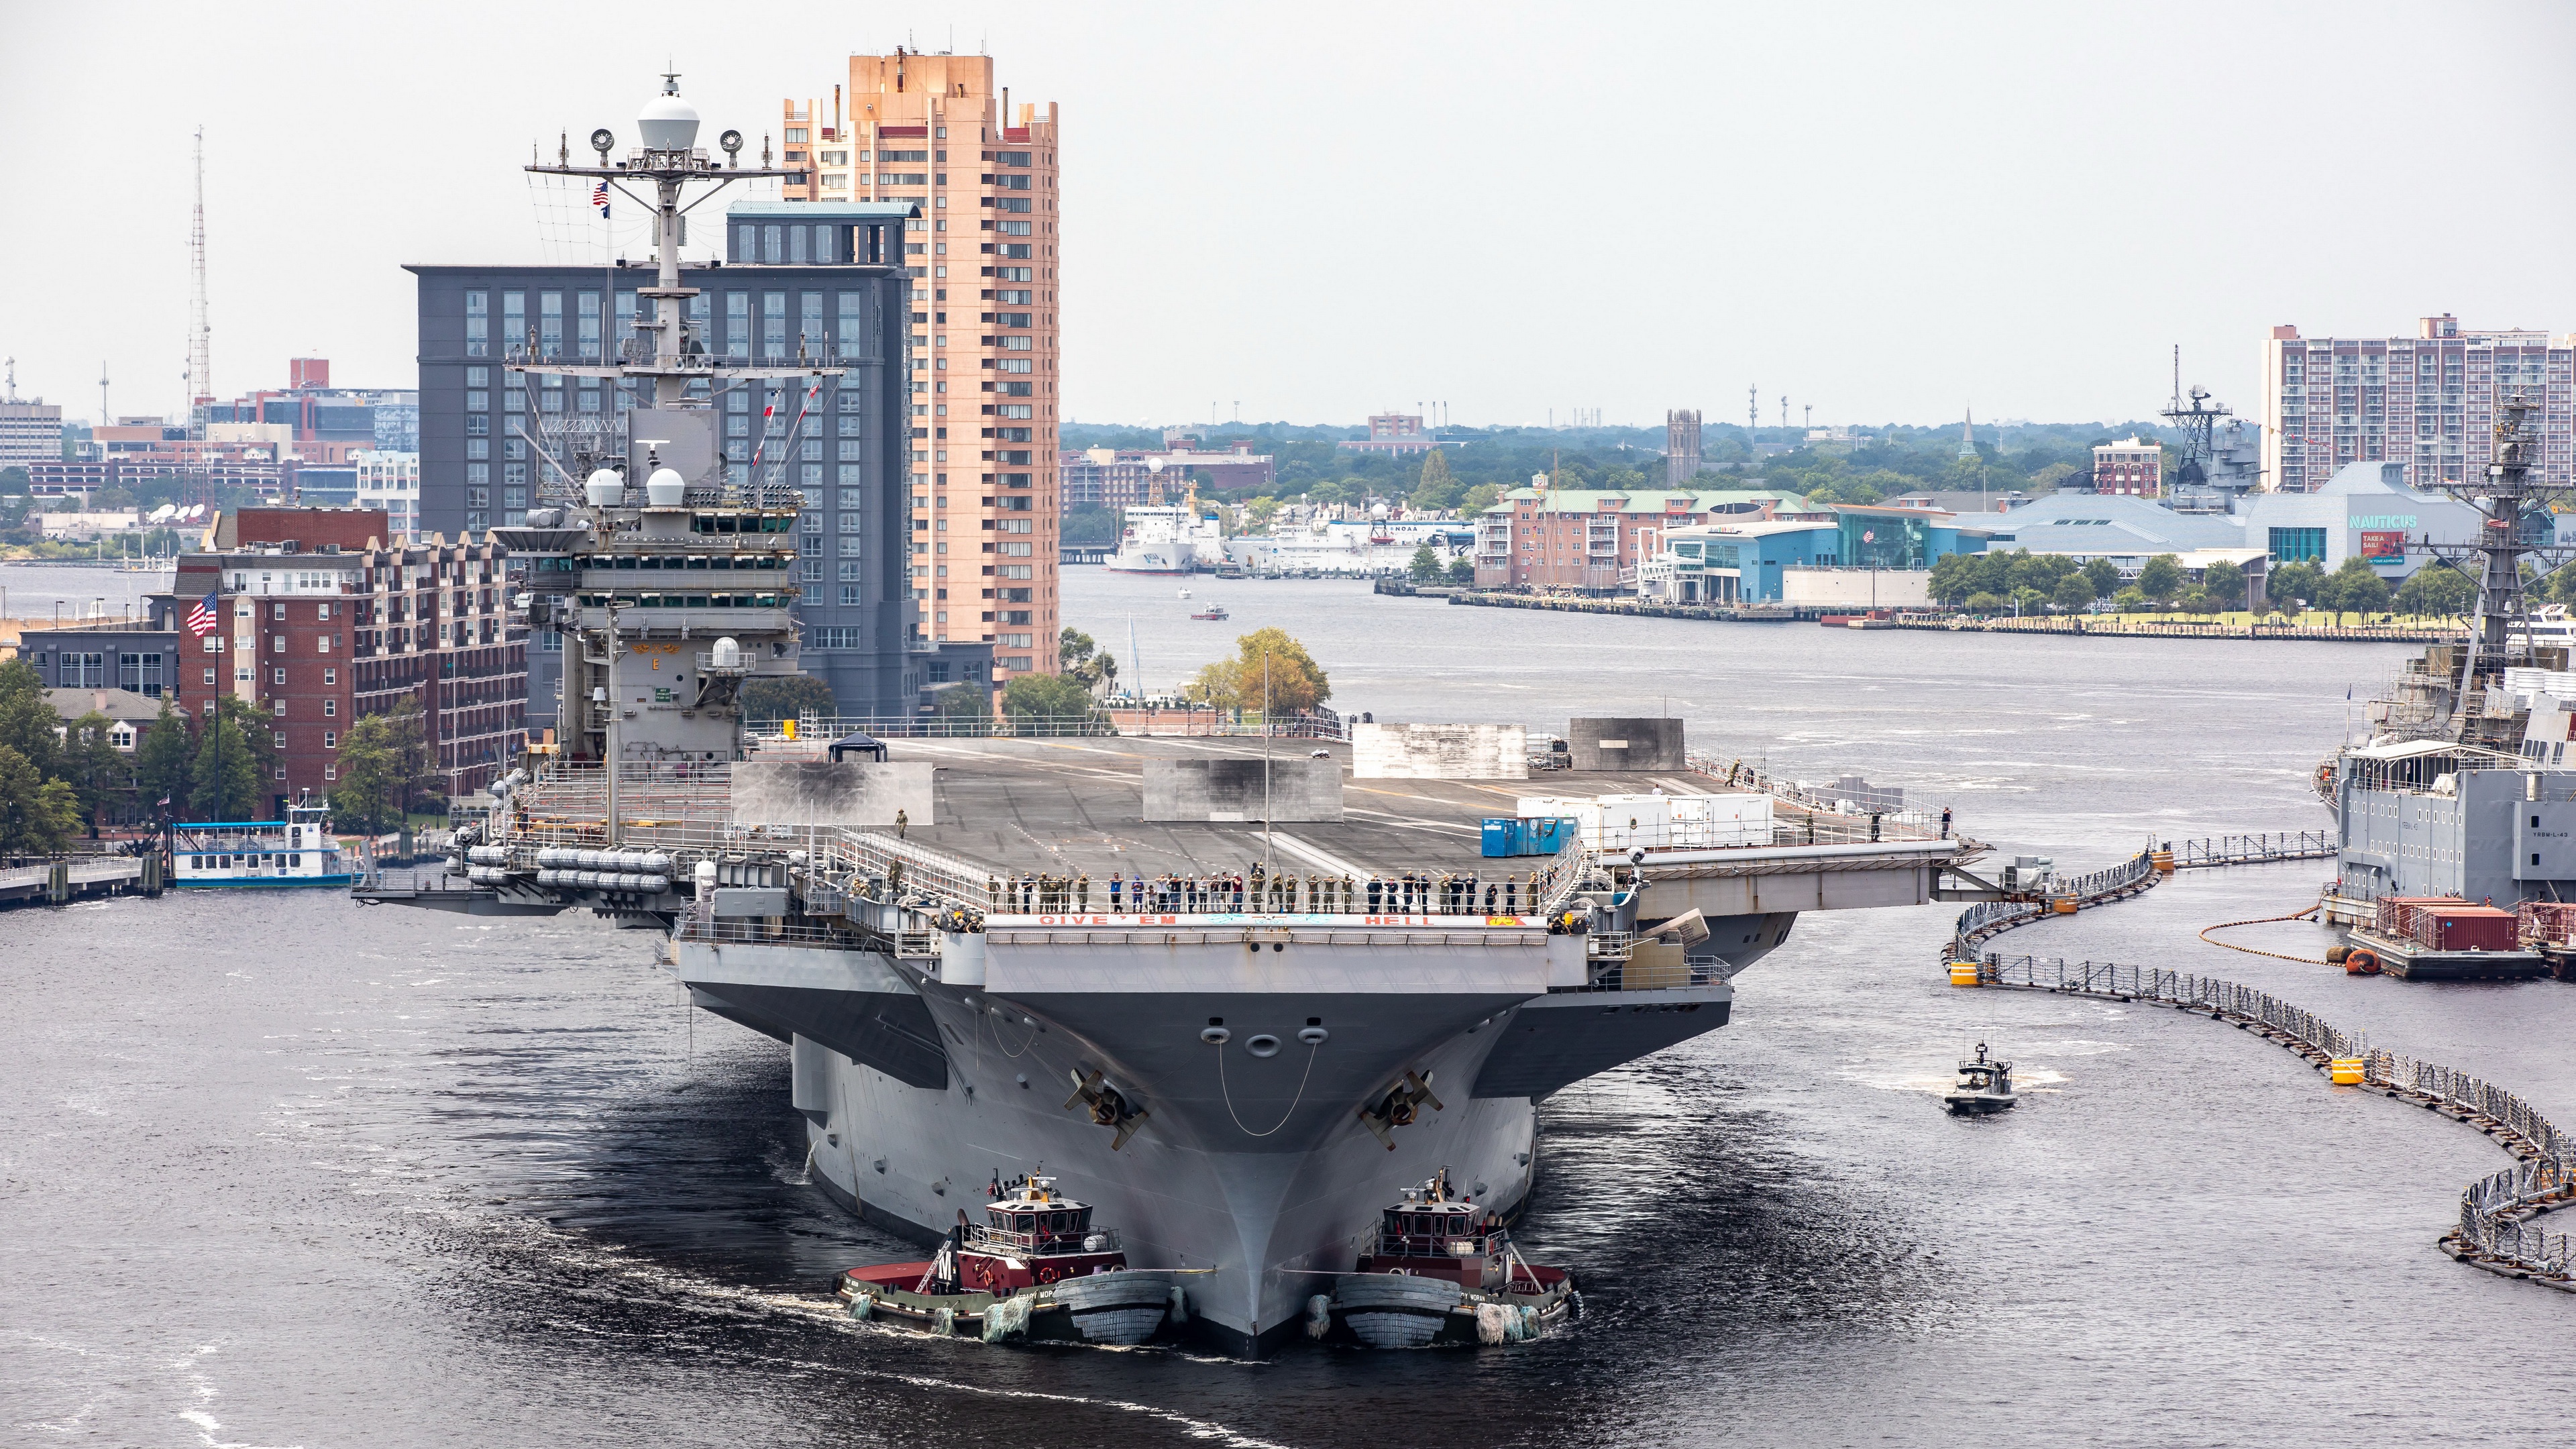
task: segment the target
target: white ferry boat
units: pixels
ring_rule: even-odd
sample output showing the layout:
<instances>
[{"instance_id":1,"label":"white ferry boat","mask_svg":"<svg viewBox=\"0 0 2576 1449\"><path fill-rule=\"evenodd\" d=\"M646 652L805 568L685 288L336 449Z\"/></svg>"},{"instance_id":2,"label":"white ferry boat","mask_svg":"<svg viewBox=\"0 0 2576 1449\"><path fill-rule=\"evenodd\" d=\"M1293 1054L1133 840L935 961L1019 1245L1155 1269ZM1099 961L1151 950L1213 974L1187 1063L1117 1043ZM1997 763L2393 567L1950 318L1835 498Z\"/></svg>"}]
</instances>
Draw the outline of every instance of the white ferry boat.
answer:
<instances>
[{"instance_id":1,"label":"white ferry boat","mask_svg":"<svg viewBox=\"0 0 2576 1449\"><path fill-rule=\"evenodd\" d=\"M182 888L278 888L349 885L355 880L336 839L330 835L325 811L319 807L292 807L285 821L180 823L173 826L173 885Z\"/></svg>"}]
</instances>

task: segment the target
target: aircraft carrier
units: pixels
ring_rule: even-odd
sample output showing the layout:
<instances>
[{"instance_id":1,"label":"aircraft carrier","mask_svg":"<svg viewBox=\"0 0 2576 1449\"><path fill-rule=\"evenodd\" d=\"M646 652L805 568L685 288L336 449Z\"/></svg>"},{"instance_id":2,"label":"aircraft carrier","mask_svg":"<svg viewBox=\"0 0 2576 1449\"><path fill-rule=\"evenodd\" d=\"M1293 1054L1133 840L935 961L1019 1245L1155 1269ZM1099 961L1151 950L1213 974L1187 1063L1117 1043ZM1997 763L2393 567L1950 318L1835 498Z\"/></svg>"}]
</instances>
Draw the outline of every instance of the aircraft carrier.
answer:
<instances>
[{"instance_id":1,"label":"aircraft carrier","mask_svg":"<svg viewBox=\"0 0 2576 1449\"><path fill-rule=\"evenodd\" d=\"M929 1239L1000 1181L1043 1171L1121 1234L1131 1266L1174 1274L1196 1332L1243 1353L1298 1331L1304 1303L1353 1266L1391 1193L1440 1173L1496 1211L1516 1211L1541 1164L1537 1105L1554 1091L1724 1025L1738 971L1781 947L1801 911L1924 903L1974 847L1887 802L1819 798L1688 752L1678 720L1575 719L1557 751L1516 725L1297 723L1302 738L1137 737L1092 720L1034 722L1035 738L921 738L824 722L747 734L738 701L746 681L796 672L794 492L726 470L709 399L742 379L830 378L845 369L909 369L900 332L881 353L755 366L712 357L687 331L675 246L685 189L742 175L694 149L695 115L669 93L647 108L644 147L612 165L531 168L652 188L659 204L649 355L569 365L514 349L508 368L614 377L643 393L618 459L580 474L581 491L493 533L525 567L525 619L566 635L563 705L553 740L502 779L488 824L460 834L449 873L421 881L369 875L358 898L508 917L582 909L668 932L667 959L698 1005L784 1043L818 1183L869 1219Z\"/></svg>"}]
</instances>

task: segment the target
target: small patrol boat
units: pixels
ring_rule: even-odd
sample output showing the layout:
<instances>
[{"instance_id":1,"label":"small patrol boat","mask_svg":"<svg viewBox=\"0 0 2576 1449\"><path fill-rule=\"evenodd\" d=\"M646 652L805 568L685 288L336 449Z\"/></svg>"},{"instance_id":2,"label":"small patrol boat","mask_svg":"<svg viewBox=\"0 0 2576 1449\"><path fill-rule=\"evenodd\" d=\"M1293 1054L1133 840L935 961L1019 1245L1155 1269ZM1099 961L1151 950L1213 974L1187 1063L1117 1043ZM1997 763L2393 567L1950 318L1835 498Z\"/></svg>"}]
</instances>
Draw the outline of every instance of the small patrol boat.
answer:
<instances>
[{"instance_id":1,"label":"small patrol boat","mask_svg":"<svg viewBox=\"0 0 2576 1449\"><path fill-rule=\"evenodd\" d=\"M1317 1340L1343 1337L1376 1348L1498 1344L1536 1338L1546 1323L1580 1306L1573 1280L1565 1270L1528 1264L1512 1243L1497 1214L1452 1192L1446 1168L1384 1210L1375 1248L1357 1259L1357 1271L1338 1277L1332 1292L1309 1299L1307 1332Z\"/></svg>"},{"instance_id":2,"label":"small patrol boat","mask_svg":"<svg viewBox=\"0 0 2576 1449\"><path fill-rule=\"evenodd\" d=\"M1189 618L1200 621L1224 621L1230 619L1230 614L1222 603L1212 602L1201 609L1192 613Z\"/></svg>"},{"instance_id":3,"label":"small patrol boat","mask_svg":"<svg viewBox=\"0 0 2576 1449\"><path fill-rule=\"evenodd\" d=\"M1978 1042L1975 1057L1960 1061L1958 1080L1943 1098L1947 1110L1954 1115L1984 1115L2009 1109L2018 1102L2011 1081L2011 1063L1991 1058L1987 1043Z\"/></svg>"},{"instance_id":4,"label":"small patrol boat","mask_svg":"<svg viewBox=\"0 0 2576 1449\"><path fill-rule=\"evenodd\" d=\"M1094 1226L1091 1207L1058 1194L1054 1178L1033 1175L1006 1187L996 1182L984 1224L973 1224L964 1211L931 1260L862 1266L845 1271L835 1287L854 1318L885 1320L941 1336L979 1337L986 1341L1043 1340L1122 1345L1143 1344L1169 1321L1177 1323L1186 1316L1185 1300L1174 1274L1129 1269L1115 1230Z\"/></svg>"}]
</instances>

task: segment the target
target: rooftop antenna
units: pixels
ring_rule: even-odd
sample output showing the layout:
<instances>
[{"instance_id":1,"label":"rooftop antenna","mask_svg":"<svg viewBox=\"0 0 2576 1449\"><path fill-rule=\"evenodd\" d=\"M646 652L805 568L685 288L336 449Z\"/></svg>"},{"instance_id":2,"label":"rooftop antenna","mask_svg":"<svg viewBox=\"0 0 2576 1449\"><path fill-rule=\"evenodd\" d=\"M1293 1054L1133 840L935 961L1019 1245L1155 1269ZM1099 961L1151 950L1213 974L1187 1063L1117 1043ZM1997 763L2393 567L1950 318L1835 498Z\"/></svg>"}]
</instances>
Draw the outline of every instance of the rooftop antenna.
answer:
<instances>
[{"instance_id":1,"label":"rooftop antenna","mask_svg":"<svg viewBox=\"0 0 2576 1449\"><path fill-rule=\"evenodd\" d=\"M188 436L201 440L205 435L206 412L211 400L210 352L203 175L203 126L196 129L194 148L194 200L191 235L191 285L188 369Z\"/></svg>"},{"instance_id":2,"label":"rooftop antenna","mask_svg":"<svg viewBox=\"0 0 2576 1449\"><path fill-rule=\"evenodd\" d=\"M99 384L101 391L101 426L112 426L112 417L109 411L109 380L106 363L103 359Z\"/></svg>"},{"instance_id":3,"label":"rooftop antenna","mask_svg":"<svg viewBox=\"0 0 2576 1449\"><path fill-rule=\"evenodd\" d=\"M1779 399L1781 410L1781 425L1784 430L1788 427L1788 419L1789 399L1784 393Z\"/></svg>"},{"instance_id":4,"label":"rooftop antenna","mask_svg":"<svg viewBox=\"0 0 2576 1449\"><path fill-rule=\"evenodd\" d=\"M1752 453L1752 461L1758 465L1760 454L1753 438L1758 428L1758 384L1748 386L1748 446Z\"/></svg>"},{"instance_id":5,"label":"rooftop antenna","mask_svg":"<svg viewBox=\"0 0 2576 1449\"><path fill-rule=\"evenodd\" d=\"M16 391L14 369L15 360L13 355L6 359L6 401L15 402L20 401Z\"/></svg>"}]
</instances>

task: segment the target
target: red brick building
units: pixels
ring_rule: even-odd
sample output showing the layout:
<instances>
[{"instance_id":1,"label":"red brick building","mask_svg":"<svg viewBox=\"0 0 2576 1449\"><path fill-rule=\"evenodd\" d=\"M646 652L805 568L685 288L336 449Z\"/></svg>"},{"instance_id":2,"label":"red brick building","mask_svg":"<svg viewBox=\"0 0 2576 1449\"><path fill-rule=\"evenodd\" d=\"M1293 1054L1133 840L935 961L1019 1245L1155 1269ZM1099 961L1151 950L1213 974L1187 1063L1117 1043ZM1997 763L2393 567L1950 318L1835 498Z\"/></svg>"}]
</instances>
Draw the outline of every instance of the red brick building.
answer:
<instances>
[{"instance_id":1,"label":"red brick building","mask_svg":"<svg viewBox=\"0 0 2576 1449\"><path fill-rule=\"evenodd\" d=\"M1511 490L1479 516L1475 563L1477 588L1608 594L1632 591L1639 562L1657 554L1663 532L1680 526L1729 521L1766 521L1804 506L1796 496L1766 489L1686 492L1555 489L1533 487Z\"/></svg>"},{"instance_id":2,"label":"red brick building","mask_svg":"<svg viewBox=\"0 0 2576 1449\"><path fill-rule=\"evenodd\" d=\"M379 510L244 509L219 519L211 551L182 555L166 613L175 617L179 639L176 688L181 708L202 719L213 714L215 697L227 692L255 706L271 725L273 805L326 794L338 782L337 751L348 729L360 718L391 712L405 696L419 700L437 768L451 797L478 789L506 770L526 744L526 636L506 620L503 551L492 543L385 547L386 515ZM211 628L191 628L190 615L211 593L215 601Z\"/></svg>"}]
</instances>

